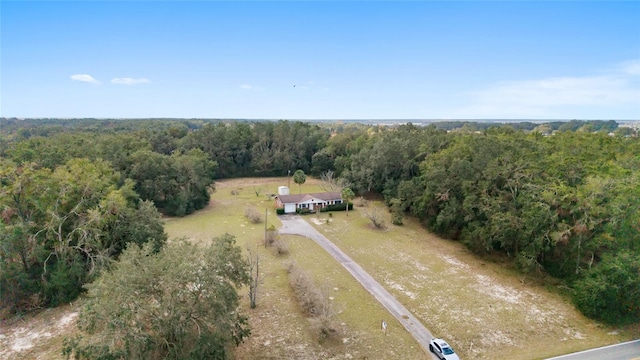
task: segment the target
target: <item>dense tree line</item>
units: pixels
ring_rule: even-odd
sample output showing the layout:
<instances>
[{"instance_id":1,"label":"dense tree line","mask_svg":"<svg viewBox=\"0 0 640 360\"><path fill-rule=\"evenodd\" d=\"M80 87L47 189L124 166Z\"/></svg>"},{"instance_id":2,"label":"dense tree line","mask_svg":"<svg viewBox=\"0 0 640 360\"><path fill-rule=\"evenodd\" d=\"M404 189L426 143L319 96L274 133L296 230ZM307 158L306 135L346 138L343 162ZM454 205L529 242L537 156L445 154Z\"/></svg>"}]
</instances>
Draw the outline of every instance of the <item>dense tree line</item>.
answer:
<instances>
[{"instance_id":1,"label":"dense tree line","mask_svg":"<svg viewBox=\"0 0 640 360\"><path fill-rule=\"evenodd\" d=\"M12 120L0 131L0 155L14 172L31 171L29 178L49 177L38 172L61 173L76 161L110 171L113 189L131 193L130 197L150 201L165 214L184 215L207 205L214 179L244 176L285 176L298 170L317 176L330 170L358 193L375 192L383 195L397 224L407 214L417 217L432 231L442 236L462 242L478 254L502 254L525 272L544 272L565 280L572 287L576 305L588 315L610 321L640 320L640 279L639 198L640 145L634 131L623 131L612 121L487 124L469 122L436 124L422 127L409 124L389 127L357 124L330 124L281 121L274 122L179 120L139 120L141 121L107 120L24 122ZM12 177L4 174L1 204L10 215L2 225L3 243L9 244L13 228L20 216L10 192ZM25 234L35 234L52 221L24 230ZM20 265L20 252L13 252L12 266ZM144 202L129 200L130 208L139 208ZM49 216L56 211L47 210L42 213ZM55 233L43 231L38 236Z\"/></svg>"},{"instance_id":2,"label":"dense tree line","mask_svg":"<svg viewBox=\"0 0 640 360\"><path fill-rule=\"evenodd\" d=\"M640 238L638 226L640 222L640 171L639 144L637 138L613 136L601 133L563 131L552 136L516 131L507 127L499 127L480 132L439 133L429 128L413 129L422 135L403 136L407 128L387 131L370 136L367 144L352 160L350 168L343 173L360 190L371 190L383 193L392 211L407 211L422 220L429 229L444 237L461 241L478 254L501 253L510 258L523 271L543 271L565 280L573 286L575 302L582 311L591 316L613 322L640 320ZM423 136L417 145L410 142Z\"/></svg>"},{"instance_id":3,"label":"dense tree line","mask_svg":"<svg viewBox=\"0 0 640 360\"><path fill-rule=\"evenodd\" d=\"M23 121L2 119L0 138L0 282L0 309L15 311L55 305L74 299L88 282L129 244L151 242L158 250L166 240L158 210L164 214L182 216L204 207L209 203L214 178L255 175L284 175L291 169L310 170L313 154L321 148L328 137L328 132L307 124L296 122L261 123L190 121L63 120L49 119Z\"/></svg>"},{"instance_id":4,"label":"dense tree line","mask_svg":"<svg viewBox=\"0 0 640 360\"><path fill-rule=\"evenodd\" d=\"M227 178L243 176L283 176L298 169L309 172L311 168L313 155L325 146L329 133L319 127L300 122L279 121L275 122L207 124L197 131L190 132L181 143L181 149L187 150L196 148L201 150L218 163L217 178Z\"/></svg>"},{"instance_id":5,"label":"dense tree line","mask_svg":"<svg viewBox=\"0 0 640 360\"><path fill-rule=\"evenodd\" d=\"M133 181L122 178L107 162L77 158L70 160L54 169L42 167L32 162L17 164L9 160L0 160L0 290L1 294L0 307L11 311L57 305L74 299L82 290L82 285L93 279L96 273L121 253L128 243L141 244L151 242L154 249L160 249L166 240L160 216L152 202L140 200L134 189Z\"/></svg>"},{"instance_id":6,"label":"dense tree line","mask_svg":"<svg viewBox=\"0 0 640 360\"><path fill-rule=\"evenodd\" d=\"M485 131L492 127L510 127L517 130L532 131L541 128L547 128L551 131L594 131L598 132L600 131L611 132L618 129L618 123L613 120L603 121L605 120L572 120L570 121L553 121L541 123L528 121L516 122L506 122L502 123L498 122L462 121L444 121L434 122L433 125L440 129L449 130L457 130Z\"/></svg>"}]
</instances>

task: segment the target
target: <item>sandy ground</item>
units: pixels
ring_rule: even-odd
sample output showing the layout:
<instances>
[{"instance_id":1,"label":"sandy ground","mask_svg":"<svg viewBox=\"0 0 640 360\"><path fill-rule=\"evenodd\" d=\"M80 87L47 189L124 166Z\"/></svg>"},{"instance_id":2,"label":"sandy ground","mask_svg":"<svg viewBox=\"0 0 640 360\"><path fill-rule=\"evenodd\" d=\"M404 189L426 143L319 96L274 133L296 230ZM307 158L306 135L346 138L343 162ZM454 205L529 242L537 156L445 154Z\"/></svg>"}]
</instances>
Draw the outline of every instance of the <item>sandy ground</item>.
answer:
<instances>
[{"instance_id":1,"label":"sandy ground","mask_svg":"<svg viewBox=\"0 0 640 360\"><path fill-rule=\"evenodd\" d=\"M70 335L73 331L78 314L74 305L69 305L53 309L48 309L36 314L17 319L12 319L11 323L5 322L0 328L0 359L12 360L17 359L62 359L61 346L64 337Z\"/></svg>"}]
</instances>

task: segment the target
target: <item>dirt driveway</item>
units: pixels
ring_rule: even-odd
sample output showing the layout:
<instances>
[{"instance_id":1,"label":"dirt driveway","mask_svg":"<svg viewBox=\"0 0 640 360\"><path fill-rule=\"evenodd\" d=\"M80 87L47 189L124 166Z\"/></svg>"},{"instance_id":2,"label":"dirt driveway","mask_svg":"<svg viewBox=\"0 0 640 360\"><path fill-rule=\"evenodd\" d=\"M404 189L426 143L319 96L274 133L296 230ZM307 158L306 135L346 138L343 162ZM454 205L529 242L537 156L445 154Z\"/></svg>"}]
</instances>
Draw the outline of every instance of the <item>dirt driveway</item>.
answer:
<instances>
[{"instance_id":1,"label":"dirt driveway","mask_svg":"<svg viewBox=\"0 0 640 360\"><path fill-rule=\"evenodd\" d=\"M304 236L313 240L337 260L354 278L360 282L365 289L369 292L392 314L417 341L426 353L437 359L434 355L429 352L429 341L433 336L411 313L361 267L329 240L314 228L300 216L296 215L281 215L279 218L283 225L278 232L282 234L291 234Z\"/></svg>"}]
</instances>

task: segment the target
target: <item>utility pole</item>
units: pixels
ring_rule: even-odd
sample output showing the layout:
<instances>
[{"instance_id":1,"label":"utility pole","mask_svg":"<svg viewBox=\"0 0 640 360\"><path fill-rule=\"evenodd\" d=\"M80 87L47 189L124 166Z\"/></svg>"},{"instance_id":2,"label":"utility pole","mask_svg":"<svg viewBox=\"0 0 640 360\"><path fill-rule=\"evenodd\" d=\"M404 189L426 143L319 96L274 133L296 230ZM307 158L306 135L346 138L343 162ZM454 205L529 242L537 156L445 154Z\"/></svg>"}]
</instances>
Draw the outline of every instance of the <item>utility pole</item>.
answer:
<instances>
[{"instance_id":1,"label":"utility pole","mask_svg":"<svg viewBox=\"0 0 640 360\"><path fill-rule=\"evenodd\" d=\"M265 222L264 239L264 243L265 249L267 246L267 224L268 208L265 208Z\"/></svg>"},{"instance_id":2,"label":"utility pole","mask_svg":"<svg viewBox=\"0 0 640 360\"><path fill-rule=\"evenodd\" d=\"M288 174L287 176L288 180L287 187L290 188L290 170L288 170Z\"/></svg>"}]
</instances>

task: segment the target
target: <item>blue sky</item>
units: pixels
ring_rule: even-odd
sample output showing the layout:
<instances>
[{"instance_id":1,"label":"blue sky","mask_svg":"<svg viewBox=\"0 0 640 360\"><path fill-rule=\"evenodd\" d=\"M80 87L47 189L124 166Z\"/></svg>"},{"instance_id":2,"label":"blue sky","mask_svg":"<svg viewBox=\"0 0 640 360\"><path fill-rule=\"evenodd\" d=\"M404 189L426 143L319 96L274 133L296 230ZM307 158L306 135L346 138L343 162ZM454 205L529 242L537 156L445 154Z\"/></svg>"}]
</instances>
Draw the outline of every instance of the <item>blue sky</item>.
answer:
<instances>
[{"instance_id":1,"label":"blue sky","mask_svg":"<svg viewBox=\"0 0 640 360\"><path fill-rule=\"evenodd\" d=\"M0 117L143 117L295 119L640 119L640 2L591 1L545 2L506 1L320 2L116 1L34 2L1 0Z\"/></svg>"}]
</instances>

